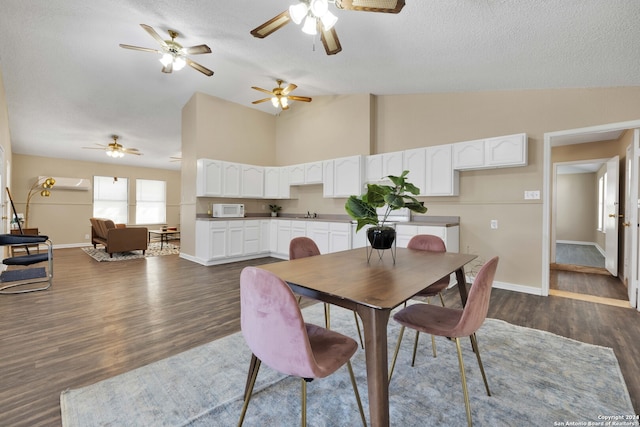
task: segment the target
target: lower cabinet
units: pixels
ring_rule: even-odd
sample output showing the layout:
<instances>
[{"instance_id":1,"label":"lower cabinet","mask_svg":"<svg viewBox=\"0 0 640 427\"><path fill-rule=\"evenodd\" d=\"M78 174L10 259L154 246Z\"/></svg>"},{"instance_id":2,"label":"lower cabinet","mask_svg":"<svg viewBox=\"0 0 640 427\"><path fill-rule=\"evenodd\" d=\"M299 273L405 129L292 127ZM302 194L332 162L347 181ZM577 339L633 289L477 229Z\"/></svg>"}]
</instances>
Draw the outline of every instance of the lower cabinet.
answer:
<instances>
[{"instance_id":1,"label":"lower cabinet","mask_svg":"<svg viewBox=\"0 0 640 427\"><path fill-rule=\"evenodd\" d=\"M396 227L397 234L396 235L396 243L397 247L406 248L408 243L413 236L420 234L428 234L440 237L445 243L448 252L459 252L459 226L450 226L418 225L408 225L398 224Z\"/></svg>"}]
</instances>

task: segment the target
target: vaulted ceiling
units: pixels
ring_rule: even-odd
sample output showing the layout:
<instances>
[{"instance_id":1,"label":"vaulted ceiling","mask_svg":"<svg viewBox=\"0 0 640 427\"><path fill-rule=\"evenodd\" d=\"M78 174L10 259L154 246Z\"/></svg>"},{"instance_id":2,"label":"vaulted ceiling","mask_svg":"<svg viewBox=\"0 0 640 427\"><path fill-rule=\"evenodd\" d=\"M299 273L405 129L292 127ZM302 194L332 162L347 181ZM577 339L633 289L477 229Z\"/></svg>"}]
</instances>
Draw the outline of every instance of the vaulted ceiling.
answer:
<instances>
[{"instance_id":1,"label":"vaulted ceiling","mask_svg":"<svg viewBox=\"0 0 640 427\"><path fill-rule=\"evenodd\" d=\"M169 158L180 154L181 109L194 92L198 91L273 114L277 112L269 102L253 106L251 101L264 97L250 86L272 89L277 78L299 85L295 95L308 96L361 93L394 94L589 87L640 86L640 2L636 0L409 0L399 15L339 10L330 5L338 20L336 29L343 51L328 57L319 38L305 34L292 22L264 39L253 38L249 31L288 8L295 0L109 0L3 0L0 15L0 69L4 81L14 153L95 161L114 161L97 150L85 150L80 147L111 143L111 134L119 134L122 146L139 148L144 156L126 156L117 162L147 167L178 168ZM191 57L216 73L210 78L188 67L165 75L155 54L122 49L120 43L157 49L158 45L139 24L151 25L166 40L170 29L181 33L177 41L184 46L207 44L213 53Z\"/></svg>"}]
</instances>

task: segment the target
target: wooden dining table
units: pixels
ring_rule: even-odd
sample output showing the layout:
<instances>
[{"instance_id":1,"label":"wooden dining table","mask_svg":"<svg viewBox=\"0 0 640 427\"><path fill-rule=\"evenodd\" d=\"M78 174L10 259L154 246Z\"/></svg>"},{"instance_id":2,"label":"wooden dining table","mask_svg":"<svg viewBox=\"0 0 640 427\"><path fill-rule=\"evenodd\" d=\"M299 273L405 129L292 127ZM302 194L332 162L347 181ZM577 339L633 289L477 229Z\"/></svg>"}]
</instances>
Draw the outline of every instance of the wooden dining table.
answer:
<instances>
[{"instance_id":1,"label":"wooden dining table","mask_svg":"<svg viewBox=\"0 0 640 427\"><path fill-rule=\"evenodd\" d=\"M438 253L400 248L396 249L395 263L391 253L382 253L381 257L374 255L367 262L367 247L264 265L258 267L272 272L287 282L296 294L332 304L357 312L363 324L370 417L370 426L389 426L388 356L387 343L387 326L391 311L426 287L443 277L455 273L462 302L466 304L467 294L465 283L464 265L475 259L476 255L453 253Z\"/></svg>"}]
</instances>

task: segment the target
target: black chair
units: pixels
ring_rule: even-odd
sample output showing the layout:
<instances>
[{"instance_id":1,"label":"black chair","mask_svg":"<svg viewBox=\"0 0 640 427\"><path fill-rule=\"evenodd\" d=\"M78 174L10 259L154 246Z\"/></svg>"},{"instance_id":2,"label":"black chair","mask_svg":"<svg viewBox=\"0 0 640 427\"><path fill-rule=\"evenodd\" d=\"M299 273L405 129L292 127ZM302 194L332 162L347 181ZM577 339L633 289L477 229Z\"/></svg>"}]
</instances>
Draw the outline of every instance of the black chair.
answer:
<instances>
[{"instance_id":1,"label":"black chair","mask_svg":"<svg viewBox=\"0 0 640 427\"><path fill-rule=\"evenodd\" d=\"M3 259L2 263L8 266L14 266L18 268L4 270L0 275L0 294L17 294L45 290L51 287L53 276L53 259L52 244L48 237L43 235L24 235L0 234L0 246L18 247L23 246L44 244L47 248L46 252L42 253L30 254L26 248L27 255L15 256ZM34 288L23 288L24 285L34 284L35 283L46 283L46 286ZM46 267L34 265L47 262Z\"/></svg>"}]
</instances>

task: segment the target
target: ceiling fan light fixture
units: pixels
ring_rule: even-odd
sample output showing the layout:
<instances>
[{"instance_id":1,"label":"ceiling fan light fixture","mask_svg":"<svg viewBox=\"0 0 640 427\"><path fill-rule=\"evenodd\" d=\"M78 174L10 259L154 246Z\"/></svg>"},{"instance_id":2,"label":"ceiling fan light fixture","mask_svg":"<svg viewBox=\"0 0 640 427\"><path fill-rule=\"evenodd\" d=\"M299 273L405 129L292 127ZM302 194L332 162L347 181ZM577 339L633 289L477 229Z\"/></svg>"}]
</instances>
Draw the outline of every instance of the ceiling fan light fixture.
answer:
<instances>
[{"instance_id":1,"label":"ceiling fan light fixture","mask_svg":"<svg viewBox=\"0 0 640 427\"><path fill-rule=\"evenodd\" d=\"M315 17L321 18L322 17L328 12L328 1L326 0L311 0L309 8Z\"/></svg>"},{"instance_id":2,"label":"ceiling fan light fixture","mask_svg":"<svg viewBox=\"0 0 640 427\"><path fill-rule=\"evenodd\" d=\"M166 67L167 66L173 62L173 55L172 55L169 53L164 53L160 59L159 60L162 64L162 65Z\"/></svg>"},{"instance_id":3,"label":"ceiling fan light fixture","mask_svg":"<svg viewBox=\"0 0 640 427\"><path fill-rule=\"evenodd\" d=\"M322 23L324 31L329 31L336 23L338 19L336 16L329 11L327 11L320 19Z\"/></svg>"},{"instance_id":4,"label":"ceiling fan light fixture","mask_svg":"<svg viewBox=\"0 0 640 427\"><path fill-rule=\"evenodd\" d=\"M176 56L173 61L173 69L177 71L181 70L186 64L186 63L185 59L181 56Z\"/></svg>"},{"instance_id":5,"label":"ceiling fan light fixture","mask_svg":"<svg viewBox=\"0 0 640 427\"><path fill-rule=\"evenodd\" d=\"M272 97L271 100L272 105L276 108L280 107L279 106L279 101L277 97Z\"/></svg>"},{"instance_id":6,"label":"ceiling fan light fixture","mask_svg":"<svg viewBox=\"0 0 640 427\"><path fill-rule=\"evenodd\" d=\"M281 97L280 100L281 105L283 109L286 109L288 106L288 98L286 97Z\"/></svg>"},{"instance_id":7,"label":"ceiling fan light fixture","mask_svg":"<svg viewBox=\"0 0 640 427\"><path fill-rule=\"evenodd\" d=\"M295 5L291 5L289 8L289 14L294 23L299 25L308 13L308 7L305 3L301 2Z\"/></svg>"},{"instance_id":8,"label":"ceiling fan light fixture","mask_svg":"<svg viewBox=\"0 0 640 427\"><path fill-rule=\"evenodd\" d=\"M316 18L311 16L312 15L307 15L303 26L302 29L303 32L310 35L316 35L317 33L317 29Z\"/></svg>"}]
</instances>

